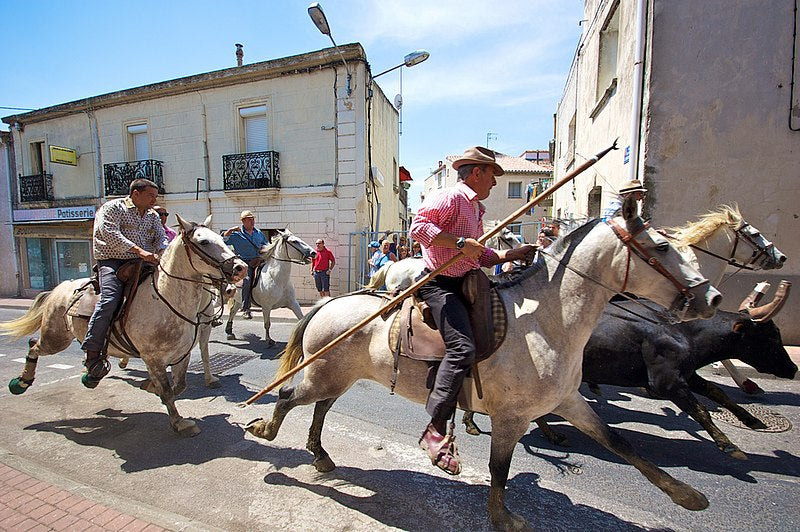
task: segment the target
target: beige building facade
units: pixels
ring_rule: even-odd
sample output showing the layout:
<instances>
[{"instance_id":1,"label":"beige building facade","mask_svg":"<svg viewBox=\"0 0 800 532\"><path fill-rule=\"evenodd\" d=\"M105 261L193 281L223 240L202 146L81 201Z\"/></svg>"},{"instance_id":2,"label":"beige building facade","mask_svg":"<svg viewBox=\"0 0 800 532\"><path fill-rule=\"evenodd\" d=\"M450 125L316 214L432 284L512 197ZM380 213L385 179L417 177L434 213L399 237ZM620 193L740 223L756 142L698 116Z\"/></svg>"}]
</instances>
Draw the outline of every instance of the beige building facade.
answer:
<instances>
[{"instance_id":1,"label":"beige building facade","mask_svg":"<svg viewBox=\"0 0 800 532\"><path fill-rule=\"evenodd\" d=\"M791 2L731 0L586 0L584 29L557 113L555 148L555 177L556 181L619 138L619 148L555 193L555 216L574 221L604 215L622 181L639 177L649 190L643 210L656 226L680 225L723 204L738 203L743 215L790 258L781 270L739 273L726 282L724 308L733 308L757 281L768 280L775 287L781 278L797 282L800 269L800 210L800 92L796 13ZM786 342L800 342L800 330L793 326L800 318L798 299L792 297L777 319Z\"/></svg>"},{"instance_id":2,"label":"beige building facade","mask_svg":"<svg viewBox=\"0 0 800 532\"><path fill-rule=\"evenodd\" d=\"M159 202L170 212L169 224L175 224L174 213L196 222L212 213L214 230L238 225L241 210L253 210L259 228L286 228L312 245L321 236L338 259L331 280L333 294L345 292L352 235L378 229L378 212L391 228L406 210L398 195L398 114L377 85L370 83L369 63L359 43L339 47L349 67L349 74L334 48L216 71L116 92L4 118L12 130L16 180L12 178L14 233L22 256L24 292L28 295L51 287L65 279L85 276L91 264L91 230L95 209L106 200L126 194L128 182L137 177L151 178L163 188ZM294 266L292 280L301 303L311 303L318 297L308 267ZM346 76L352 76L348 95Z\"/></svg>"}]
</instances>

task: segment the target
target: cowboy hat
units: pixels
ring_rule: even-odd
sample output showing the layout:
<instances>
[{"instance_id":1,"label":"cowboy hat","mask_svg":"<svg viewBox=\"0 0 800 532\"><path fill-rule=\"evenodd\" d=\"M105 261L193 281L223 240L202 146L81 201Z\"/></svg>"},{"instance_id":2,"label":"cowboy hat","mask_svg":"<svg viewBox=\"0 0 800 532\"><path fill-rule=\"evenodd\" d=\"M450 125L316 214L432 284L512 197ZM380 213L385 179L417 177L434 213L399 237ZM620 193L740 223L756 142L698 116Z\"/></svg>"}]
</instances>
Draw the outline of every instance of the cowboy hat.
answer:
<instances>
[{"instance_id":1,"label":"cowboy hat","mask_svg":"<svg viewBox=\"0 0 800 532\"><path fill-rule=\"evenodd\" d=\"M623 184L619 190L619 194L626 194L639 191L642 192L647 192L647 190L638 179L634 179L627 182Z\"/></svg>"},{"instance_id":2,"label":"cowboy hat","mask_svg":"<svg viewBox=\"0 0 800 532\"><path fill-rule=\"evenodd\" d=\"M460 158L453 161L452 166L456 171L463 165L469 164L484 165L488 165L492 167L495 176L499 176L504 174L504 171L500 165L495 162L495 155L493 151L483 147L477 146L466 150Z\"/></svg>"},{"instance_id":3,"label":"cowboy hat","mask_svg":"<svg viewBox=\"0 0 800 532\"><path fill-rule=\"evenodd\" d=\"M246 218L255 218L254 214L249 210L245 210L241 212L240 219L242 220Z\"/></svg>"}]
</instances>

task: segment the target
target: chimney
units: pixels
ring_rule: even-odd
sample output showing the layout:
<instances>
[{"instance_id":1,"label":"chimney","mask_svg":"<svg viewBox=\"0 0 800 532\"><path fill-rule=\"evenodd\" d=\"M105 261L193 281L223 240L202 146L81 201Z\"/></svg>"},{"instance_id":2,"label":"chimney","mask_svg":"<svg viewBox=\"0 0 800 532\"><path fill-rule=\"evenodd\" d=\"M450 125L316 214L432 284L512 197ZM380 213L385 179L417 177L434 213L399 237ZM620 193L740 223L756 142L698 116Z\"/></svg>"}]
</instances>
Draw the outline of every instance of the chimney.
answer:
<instances>
[{"instance_id":1,"label":"chimney","mask_svg":"<svg viewBox=\"0 0 800 532\"><path fill-rule=\"evenodd\" d=\"M236 46L236 51L237 52L235 52L237 60L237 66L240 67L243 65L243 45L238 43L234 45Z\"/></svg>"}]
</instances>

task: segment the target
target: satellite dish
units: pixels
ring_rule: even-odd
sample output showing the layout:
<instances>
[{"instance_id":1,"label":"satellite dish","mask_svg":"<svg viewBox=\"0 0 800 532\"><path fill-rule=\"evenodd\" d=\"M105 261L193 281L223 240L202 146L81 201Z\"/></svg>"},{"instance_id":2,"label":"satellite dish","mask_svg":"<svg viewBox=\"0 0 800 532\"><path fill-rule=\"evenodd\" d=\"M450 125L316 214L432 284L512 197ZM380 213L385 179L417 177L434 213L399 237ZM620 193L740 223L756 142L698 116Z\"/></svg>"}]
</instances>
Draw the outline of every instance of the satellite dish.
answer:
<instances>
[{"instance_id":1,"label":"satellite dish","mask_svg":"<svg viewBox=\"0 0 800 532\"><path fill-rule=\"evenodd\" d=\"M401 94L397 94L394 99L394 104L395 108L399 110L400 109L402 108L403 99Z\"/></svg>"}]
</instances>

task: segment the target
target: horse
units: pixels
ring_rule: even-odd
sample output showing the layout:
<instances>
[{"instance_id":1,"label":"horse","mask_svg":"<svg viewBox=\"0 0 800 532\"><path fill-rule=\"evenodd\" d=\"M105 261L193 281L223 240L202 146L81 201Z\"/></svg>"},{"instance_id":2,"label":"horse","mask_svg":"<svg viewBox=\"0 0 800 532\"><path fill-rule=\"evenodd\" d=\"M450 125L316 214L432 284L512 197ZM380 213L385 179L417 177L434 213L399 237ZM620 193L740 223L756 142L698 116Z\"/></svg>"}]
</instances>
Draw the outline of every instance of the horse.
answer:
<instances>
[{"instance_id":1,"label":"horse","mask_svg":"<svg viewBox=\"0 0 800 532\"><path fill-rule=\"evenodd\" d=\"M689 222L683 226L668 228L664 230L678 247L689 247L695 252L698 262L698 269L711 281L712 285L720 287L727 267L731 266L739 269L756 270L781 269L787 258L773 243L766 239L760 231L745 220L736 204L719 206L716 210L699 217L697 221ZM720 361L739 387L748 394L764 393L754 381L743 376L730 360Z\"/></svg>"},{"instance_id":2,"label":"horse","mask_svg":"<svg viewBox=\"0 0 800 532\"><path fill-rule=\"evenodd\" d=\"M197 338L199 323L197 319L206 286L226 281L234 282L245 276L247 266L224 242L221 236L210 229L211 215L201 224L186 221L177 215L180 232L163 253L157 268L139 287L136 297L130 303L123 332L134 351L121 347L113 339L109 342L108 355L120 357L138 356L146 365L150 380L143 388L158 395L168 411L171 426L180 436L192 436L200 432L195 422L181 417L175 406L175 399L185 388L189 354ZM69 313L75 292L88 283L89 279L63 281L50 292L39 294L26 314L15 320L0 323L0 333L18 338L41 329L40 339L31 338L25 366L21 376L8 383L11 392L18 395L27 390L34 380L36 364L40 356L55 354L67 348L74 338L82 341L88 329L88 317ZM98 297L90 283L81 299L90 298L89 302L78 301L76 307L89 309L89 315ZM173 385L168 380L167 365L172 367Z\"/></svg>"},{"instance_id":3,"label":"horse","mask_svg":"<svg viewBox=\"0 0 800 532\"><path fill-rule=\"evenodd\" d=\"M637 213L635 203L631 198L623 204L623 216L604 224L595 219L559 239L545 258L498 291L509 321L505 341L491 357L478 363L482 384L482 400L472 393L469 408L487 413L492 421L488 512L492 523L500 529L523 529L528 525L522 517L512 514L505 505L505 488L514 447L527 430L530 420L553 411L632 464L676 503L690 510L706 509L708 502L704 495L643 459L621 435L607 427L579 393L583 348L611 295L626 290L665 305L673 319L682 320L712 317L722 297L668 240L646 226ZM295 406L316 403L306 448L314 454L314 467L322 473L336 468L320 439L325 417L334 402L357 381L365 377L390 388L397 367L396 393L423 405L429 393L425 386L429 364L402 356L396 361L388 342L390 320L385 318L371 320L306 367L302 382L280 389L271 420L257 419L247 425L246 430L256 436L273 441L286 414ZM354 325L377 312L383 305L383 299L371 293L357 293L321 301L298 323L290 336L276 379L284 378L303 358L313 354Z\"/></svg>"},{"instance_id":4,"label":"horse","mask_svg":"<svg viewBox=\"0 0 800 532\"><path fill-rule=\"evenodd\" d=\"M259 257L264 261L258 281L252 288L251 299L261 307L265 332L265 339L269 347L275 346L275 342L270 336L270 313L272 309L287 307L291 309L299 320L303 317L301 308L296 299L293 285L290 280L291 264L308 264L316 255L316 251L304 241L287 230L279 230L269 245L263 246L259 251ZM232 302L225 330L228 339L235 339L233 332L233 318L242 305L241 291L238 291Z\"/></svg>"},{"instance_id":5,"label":"horse","mask_svg":"<svg viewBox=\"0 0 800 532\"><path fill-rule=\"evenodd\" d=\"M404 290L409 287L424 269L423 258L408 258L395 262L389 262L377 270L365 287L368 290L378 290L385 285L389 293ZM504 227L499 233L487 240L486 246L495 249L513 249L522 245L522 241L508 227ZM485 227L487 232L494 228L500 222L494 221L486 223Z\"/></svg>"}]
</instances>

